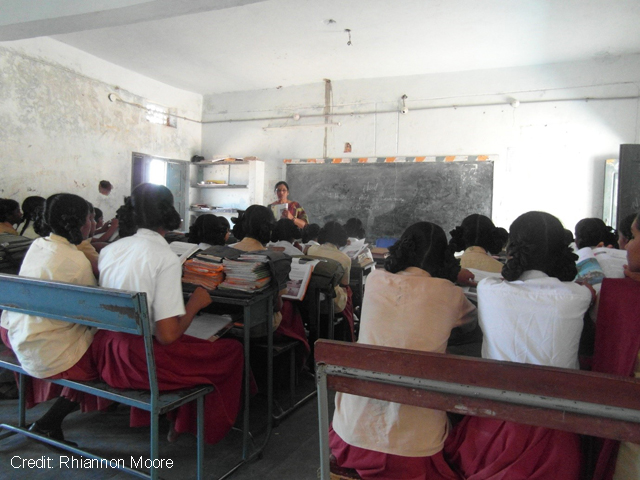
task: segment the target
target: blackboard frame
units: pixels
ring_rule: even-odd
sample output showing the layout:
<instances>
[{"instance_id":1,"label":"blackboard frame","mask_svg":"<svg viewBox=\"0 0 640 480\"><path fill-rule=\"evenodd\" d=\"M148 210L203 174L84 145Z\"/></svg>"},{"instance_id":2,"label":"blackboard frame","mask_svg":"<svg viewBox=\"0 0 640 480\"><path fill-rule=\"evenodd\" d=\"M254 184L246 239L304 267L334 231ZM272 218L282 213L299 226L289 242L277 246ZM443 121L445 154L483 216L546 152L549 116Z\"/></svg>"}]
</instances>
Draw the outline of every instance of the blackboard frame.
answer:
<instances>
[{"instance_id":1,"label":"blackboard frame","mask_svg":"<svg viewBox=\"0 0 640 480\"><path fill-rule=\"evenodd\" d=\"M290 198L300 203L309 216L310 222L322 225L331 219L344 223L350 217L360 218L365 225L368 241L374 242L377 238L386 237L398 238L407 227L418 221L431 221L441 226L447 234L467 216L476 213L492 217L494 161L457 161L451 162L353 163L303 163L286 165L286 179L290 188Z\"/></svg>"}]
</instances>

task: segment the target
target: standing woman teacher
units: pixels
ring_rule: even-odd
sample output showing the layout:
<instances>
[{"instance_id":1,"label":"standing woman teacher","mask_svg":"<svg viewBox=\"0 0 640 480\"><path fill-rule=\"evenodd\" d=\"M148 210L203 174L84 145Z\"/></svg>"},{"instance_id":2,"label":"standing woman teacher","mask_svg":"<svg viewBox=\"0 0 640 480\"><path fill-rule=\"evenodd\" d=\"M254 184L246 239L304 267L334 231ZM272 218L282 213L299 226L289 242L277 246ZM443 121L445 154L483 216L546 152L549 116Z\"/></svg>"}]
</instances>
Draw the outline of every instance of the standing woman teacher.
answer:
<instances>
[{"instance_id":1,"label":"standing woman teacher","mask_svg":"<svg viewBox=\"0 0 640 480\"><path fill-rule=\"evenodd\" d=\"M287 208L283 212L283 218L287 218L293 221L296 226L301 229L305 227L308 223L308 217L301 205L297 202L288 199L289 191L289 185L284 181L279 181L275 186L274 190L278 198L278 200L269 205L287 204Z\"/></svg>"}]
</instances>

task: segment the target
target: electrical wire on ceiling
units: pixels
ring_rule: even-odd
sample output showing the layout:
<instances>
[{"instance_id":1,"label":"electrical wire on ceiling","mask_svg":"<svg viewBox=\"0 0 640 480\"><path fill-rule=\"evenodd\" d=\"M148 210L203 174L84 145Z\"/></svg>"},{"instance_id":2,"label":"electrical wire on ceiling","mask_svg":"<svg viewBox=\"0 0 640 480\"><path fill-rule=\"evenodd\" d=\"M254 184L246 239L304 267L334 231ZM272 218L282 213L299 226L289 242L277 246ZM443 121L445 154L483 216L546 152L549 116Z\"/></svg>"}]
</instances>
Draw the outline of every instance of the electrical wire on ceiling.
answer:
<instances>
[{"instance_id":1,"label":"electrical wire on ceiling","mask_svg":"<svg viewBox=\"0 0 640 480\"><path fill-rule=\"evenodd\" d=\"M157 110L152 109L144 105L135 102L131 102L124 100L117 94L112 92L113 93L109 93L108 98L111 102L118 102L144 110L149 113L156 114L158 113ZM173 114L167 111L162 113L169 117L180 119L200 124L204 123L200 120L196 120L188 117Z\"/></svg>"},{"instance_id":2,"label":"electrical wire on ceiling","mask_svg":"<svg viewBox=\"0 0 640 480\"><path fill-rule=\"evenodd\" d=\"M583 102L628 100L639 99L640 95L622 95L624 96L596 97L550 98L546 99L520 100L510 97L505 101L459 104L454 104L411 107L411 112L430 110L445 109L471 108L509 105L515 109L527 104L532 104L562 102ZM407 95L403 95L401 106L399 109L361 111L351 111L338 113L328 110L326 104L322 113L302 115L298 113L294 114L295 120L300 120L306 118L323 118L327 124L333 117L343 117L399 113L408 113L409 109L406 104ZM203 121L167 112L166 116L201 124L252 122L279 120L291 120L291 115L283 115L267 117L247 118L235 118ZM126 101L115 93L111 93L107 96L111 102L118 102L156 114L157 111L139 103ZM331 89L328 94L331 95Z\"/></svg>"}]
</instances>

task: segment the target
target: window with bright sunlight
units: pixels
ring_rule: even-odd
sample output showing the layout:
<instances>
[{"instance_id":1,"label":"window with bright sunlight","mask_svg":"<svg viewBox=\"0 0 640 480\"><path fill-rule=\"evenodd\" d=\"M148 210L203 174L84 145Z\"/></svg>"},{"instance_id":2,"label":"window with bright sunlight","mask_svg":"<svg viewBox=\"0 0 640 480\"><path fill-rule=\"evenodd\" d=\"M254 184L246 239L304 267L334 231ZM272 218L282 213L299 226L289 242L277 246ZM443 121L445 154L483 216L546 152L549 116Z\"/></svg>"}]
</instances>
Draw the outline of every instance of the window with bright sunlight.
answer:
<instances>
[{"instance_id":1,"label":"window with bright sunlight","mask_svg":"<svg viewBox=\"0 0 640 480\"><path fill-rule=\"evenodd\" d=\"M149 182L154 184L166 186L166 176L167 162L162 160L152 159L149 165Z\"/></svg>"}]
</instances>

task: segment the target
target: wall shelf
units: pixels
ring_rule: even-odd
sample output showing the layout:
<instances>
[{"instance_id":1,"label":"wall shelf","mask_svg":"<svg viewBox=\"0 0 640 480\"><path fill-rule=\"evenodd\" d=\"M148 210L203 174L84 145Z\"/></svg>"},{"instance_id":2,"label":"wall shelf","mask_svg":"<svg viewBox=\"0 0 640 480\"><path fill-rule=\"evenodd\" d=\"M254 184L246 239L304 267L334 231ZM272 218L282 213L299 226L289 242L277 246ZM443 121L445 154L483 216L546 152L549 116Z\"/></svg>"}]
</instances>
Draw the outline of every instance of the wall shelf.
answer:
<instances>
[{"instance_id":1,"label":"wall shelf","mask_svg":"<svg viewBox=\"0 0 640 480\"><path fill-rule=\"evenodd\" d=\"M222 206L218 209L209 208L207 209L193 208L189 210L191 225L198 216L207 213L225 217L229 219L237 215L237 209L245 210L250 204L263 204L264 162L259 160L227 162L223 160L215 162L205 161L191 163L190 176L190 205ZM225 182L206 184L205 181L215 181Z\"/></svg>"},{"instance_id":2,"label":"wall shelf","mask_svg":"<svg viewBox=\"0 0 640 480\"><path fill-rule=\"evenodd\" d=\"M246 165L252 163L252 162L241 160L243 161L232 161L234 162L221 161L209 162L211 161L192 162L192 165L204 166L208 166L237 165Z\"/></svg>"},{"instance_id":3,"label":"wall shelf","mask_svg":"<svg viewBox=\"0 0 640 480\"><path fill-rule=\"evenodd\" d=\"M248 188L248 186L246 185L238 185L216 184L208 184L204 185L196 184L197 185L192 185L192 188L207 189L219 189L240 188Z\"/></svg>"}]
</instances>

